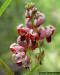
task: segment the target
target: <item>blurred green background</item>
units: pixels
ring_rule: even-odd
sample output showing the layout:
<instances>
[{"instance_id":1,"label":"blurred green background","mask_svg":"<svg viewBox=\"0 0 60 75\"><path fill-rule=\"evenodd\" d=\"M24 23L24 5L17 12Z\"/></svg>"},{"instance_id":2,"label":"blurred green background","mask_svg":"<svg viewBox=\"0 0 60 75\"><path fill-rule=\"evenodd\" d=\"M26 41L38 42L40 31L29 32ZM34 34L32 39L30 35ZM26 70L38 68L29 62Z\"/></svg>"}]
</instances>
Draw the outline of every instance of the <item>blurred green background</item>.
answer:
<instances>
[{"instance_id":1,"label":"blurred green background","mask_svg":"<svg viewBox=\"0 0 60 75\"><path fill-rule=\"evenodd\" d=\"M38 9L38 10L46 15L46 20L45 24L42 25L44 26L50 24L51 24L56 27L56 30L53 36L52 37L52 41L49 45L46 41L45 39L44 51L45 49L45 59L42 66L41 67L40 69L39 67L39 71L48 72L59 72L60 70L60 0L31 0L31 1L35 3L35 5ZM16 29L17 25L21 24L22 22L25 26L25 19L24 21L25 17L25 13L24 15L25 11L25 4L27 1L29 2L30 0L12 0L11 4L10 4L6 10L5 10L3 14L0 18L0 58L2 58L6 63L10 63L12 61L11 58L12 53L10 51L9 47L11 43L16 42L16 40L18 36ZM2 3L6 0L0 0L0 5L1 7Z\"/></svg>"}]
</instances>

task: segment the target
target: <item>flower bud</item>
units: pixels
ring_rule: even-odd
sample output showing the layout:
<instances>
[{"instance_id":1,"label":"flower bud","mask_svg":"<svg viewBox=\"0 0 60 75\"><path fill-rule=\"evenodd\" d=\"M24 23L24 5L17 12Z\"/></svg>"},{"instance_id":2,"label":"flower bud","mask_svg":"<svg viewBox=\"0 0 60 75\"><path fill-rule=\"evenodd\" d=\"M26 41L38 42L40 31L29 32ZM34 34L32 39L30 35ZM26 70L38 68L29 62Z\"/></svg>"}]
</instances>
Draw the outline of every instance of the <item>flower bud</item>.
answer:
<instances>
[{"instance_id":1,"label":"flower bud","mask_svg":"<svg viewBox=\"0 0 60 75\"><path fill-rule=\"evenodd\" d=\"M55 30L55 27L51 26L53 25L49 25L45 27L46 31L46 37L49 37L51 34L52 36Z\"/></svg>"},{"instance_id":2,"label":"flower bud","mask_svg":"<svg viewBox=\"0 0 60 75\"><path fill-rule=\"evenodd\" d=\"M21 28L23 28L23 24L21 24L17 26L17 31L19 35L21 34L20 31Z\"/></svg>"},{"instance_id":3,"label":"flower bud","mask_svg":"<svg viewBox=\"0 0 60 75\"><path fill-rule=\"evenodd\" d=\"M26 10L25 17L31 19L32 15L32 11L30 10Z\"/></svg>"},{"instance_id":4,"label":"flower bud","mask_svg":"<svg viewBox=\"0 0 60 75\"><path fill-rule=\"evenodd\" d=\"M38 27L45 22L45 15L39 12L38 12L35 17L34 22L35 27Z\"/></svg>"},{"instance_id":5,"label":"flower bud","mask_svg":"<svg viewBox=\"0 0 60 75\"><path fill-rule=\"evenodd\" d=\"M29 28L33 28L32 23L28 17L25 22L26 22L26 26Z\"/></svg>"},{"instance_id":6,"label":"flower bud","mask_svg":"<svg viewBox=\"0 0 60 75\"><path fill-rule=\"evenodd\" d=\"M38 40L40 39L38 33L34 32L30 35L30 39L33 40L35 39Z\"/></svg>"},{"instance_id":7,"label":"flower bud","mask_svg":"<svg viewBox=\"0 0 60 75\"><path fill-rule=\"evenodd\" d=\"M19 28L17 26L17 31L19 35L25 35L28 31L29 33L29 28L25 27ZM20 26L19 25L19 27L20 27Z\"/></svg>"},{"instance_id":8,"label":"flower bud","mask_svg":"<svg viewBox=\"0 0 60 75\"><path fill-rule=\"evenodd\" d=\"M44 27L41 26L37 28L38 33L41 41L43 39L46 37L46 31Z\"/></svg>"},{"instance_id":9,"label":"flower bud","mask_svg":"<svg viewBox=\"0 0 60 75\"><path fill-rule=\"evenodd\" d=\"M32 3L28 3L25 7L27 11L28 10L32 9L35 5L35 4L31 2Z\"/></svg>"},{"instance_id":10,"label":"flower bud","mask_svg":"<svg viewBox=\"0 0 60 75\"><path fill-rule=\"evenodd\" d=\"M29 14L31 18L32 16L32 10L29 10Z\"/></svg>"},{"instance_id":11,"label":"flower bud","mask_svg":"<svg viewBox=\"0 0 60 75\"><path fill-rule=\"evenodd\" d=\"M16 64L19 66L22 66L23 65L22 62L18 61Z\"/></svg>"},{"instance_id":12,"label":"flower bud","mask_svg":"<svg viewBox=\"0 0 60 75\"><path fill-rule=\"evenodd\" d=\"M23 47L18 44L15 43L11 44L10 48L13 53L17 53L20 52L25 51L24 47Z\"/></svg>"},{"instance_id":13,"label":"flower bud","mask_svg":"<svg viewBox=\"0 0 60 75\"><path fill-rule=\"evenodd\" d=\"M53 34L55 30L55 27L51 26L53 25L49 25L45 27L46 33L46 39L48 43L51 42L51 37Z\"/></svg>"},{"instance_id":14,"label":"flower bud","mask_svg":"<svg viewBox=\"0 0 60 75\"><path fill-rule=\"evenodd\" d=\"M37 8L33 7L35 8L32 8L32 12L34 15L37 11Z\"/></svg>"},{"instance_id":15,"label":"flower bud","mask_svg":"<svg viewBox=\"0 0 60 75\"><path fill-rule=\"evenodd\" d=\"M30 57L28 56L26 56L24 60L23 64L26 69L29 69L31 63L30 62Z\"/></svg>"},{"instance_id":16,"label":"flower bud","mask_svg":"<svg viewBox=\"0 0 60 75\"><path fill-rule=\"evenodd\" d=\"M51 36L50 36L46 38L47 42L50 43L51 41Z\"/></svg>"},{"instance_id":17,"label":"flower bud","mask_svg":"<svg viewBox=\"0 0 60 75\"><path fill-rule=\"evenodd\" d=\"M36 41L37 40L33 40L32 42L31 40L31 49L33 50L37 48L38 47Z\"/></svg>"},{"instance_id":18,"label":"flower bud","mask_svg":"<svg viewBox=\"0 0 60 75\"><path fill-rule=\"evenodd\" d=\"M18 54L13 54L12 56L12 60L16 62L21 61L22 61L23 57L22 58L21 53L16 53Z\"/></svg>"},{"instance_id":19,"label":"flower bud","mask_svg":"<svg viewBox=\"0 0 60 75\"><path fill-rule=\"evenodd\" d=\"M24 61L25 56L25 52L19 52L21 53L13 54L12 58L14 62L15 61L18 66L22 66L22 62Z\"/></svg>"},{"instance_id":20,"label":"flower bud","mask_svg":"<svg viewBox=\"0 0 60 75\"><path fill-rule=\"evenodd\" d=\"M25 48L27 48L27 42L28 41L24 40L22 42L21 37L20 35L17 39L17 43L21 46Z\"/></svg>"},{"instance_id":21,"label":"flower bud","mask_svg":"<svg viewBox=\"0 0 60 75\"><path fill-rule=\"evenodd\" d=\"M22 41L26 40L26 35L22 35L20 39Z\"/></svg>"},{"instance_id":22,"label":"flower bud","mask_svg":"<svg viewBox=\"0 0 60 75\"><path fill-rule=\"evenodd\" d=\"M40 13L40 17L38 19L38 24L40 24L40 25L44 23L45 21L45 15L42 13Z\"/></svg>"}]
</instances>

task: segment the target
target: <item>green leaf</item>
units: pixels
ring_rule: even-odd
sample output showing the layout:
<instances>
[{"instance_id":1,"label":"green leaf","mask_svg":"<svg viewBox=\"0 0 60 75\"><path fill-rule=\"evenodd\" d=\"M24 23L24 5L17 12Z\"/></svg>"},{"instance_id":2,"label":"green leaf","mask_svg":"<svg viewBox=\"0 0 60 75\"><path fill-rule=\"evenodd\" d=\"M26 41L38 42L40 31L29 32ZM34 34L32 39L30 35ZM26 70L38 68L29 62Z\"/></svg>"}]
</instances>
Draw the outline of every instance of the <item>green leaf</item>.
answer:
<instances>
[{"instance_id":1,"label":"green leaf","mask_svg":"<svg viewBox=\"0 0 60 75\"><path fill-rule=\"evenodd\" d=\"M0 16L1 16L8 6L11 2L13 0L6 0L2 5L0 9Z\"/></svg>"},{"instance_id":2,"label":"green leaf","mask_svg":"<svg viewBox=\"0 0 60 75\"><path fill-rule=\"evenodd\" d=\"M6 63L5 65L5 63L0 57L0 65L6 73L8 75L14 75L14 73L11 69Z\"/></svg>"}]
</instances>

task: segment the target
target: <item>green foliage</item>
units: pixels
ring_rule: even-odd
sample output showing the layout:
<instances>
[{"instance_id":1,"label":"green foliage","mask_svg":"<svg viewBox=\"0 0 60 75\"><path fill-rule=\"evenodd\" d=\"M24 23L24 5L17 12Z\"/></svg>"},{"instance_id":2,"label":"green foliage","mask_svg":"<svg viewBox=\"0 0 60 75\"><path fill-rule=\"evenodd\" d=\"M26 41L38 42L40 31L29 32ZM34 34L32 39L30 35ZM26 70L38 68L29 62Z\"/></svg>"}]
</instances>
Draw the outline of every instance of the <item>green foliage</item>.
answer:
<instances>
[{"instance_id":1,"label":"green foliage","mask_svg":"<svg viewBox=\"0 0 60 75\"><path fill-rule=\"evenodd\" d=\"M6 73L6 75L14 75L14 73L7 64L5 64L3 60L0 58L0 65Z\"/></svg>"},{"instance_id":2,"label":"green foliage","mask_svg":"<svg viewBox=\"0 0 60 75\"><path fill-rule=\"evenodd\" d=\"M2 5L0 8L0 16L1 16L8 6L12 0L6 0Z\"/></svg>"}]
</instances>

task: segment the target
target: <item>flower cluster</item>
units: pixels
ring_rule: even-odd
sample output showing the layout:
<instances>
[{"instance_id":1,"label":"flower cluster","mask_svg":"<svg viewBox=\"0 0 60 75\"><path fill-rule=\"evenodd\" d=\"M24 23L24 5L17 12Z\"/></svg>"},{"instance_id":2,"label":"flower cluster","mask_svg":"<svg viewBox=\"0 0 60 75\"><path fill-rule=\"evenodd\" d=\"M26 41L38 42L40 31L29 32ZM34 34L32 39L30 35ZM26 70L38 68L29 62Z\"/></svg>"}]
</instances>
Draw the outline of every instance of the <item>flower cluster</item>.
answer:
<instances>
[{"instance_id":1,"label":"flower cluster","mask_svg":"<svg viewBox=\"0 0 60 75\"><path fill-rule=\"evenodd\" d=\"M25 20L26 26L25 28L23 24L18 25L17 28L17 32L19 36L18 36L17 40L17 44L15 43L13 43L10 47L10 48L13 53L12 58L16 63L16 64L20 66L24 66L25 68L29 68L29 67L31 63L31 57L27 55L27 52L31 51L31 52L37 48L40 46L38 45L42 46L45 38L46 38L46 39L48 43L51 42L51 37L53 34L55 30L55 28L51 25L49 25L45 27L44 27L40 25L44 24L45 20L45 15L37 10L37 7L36 9L34 3L29 3L31 4L28 3L25 8L26 8L25 16ZM38 53L34 56L39 60L40 58L40 53ZM39 51L41 52L41 56L43 57L44 55L44 51ZM41 65L41 60L40 63Z\"/></svg>"}]
</instances>

